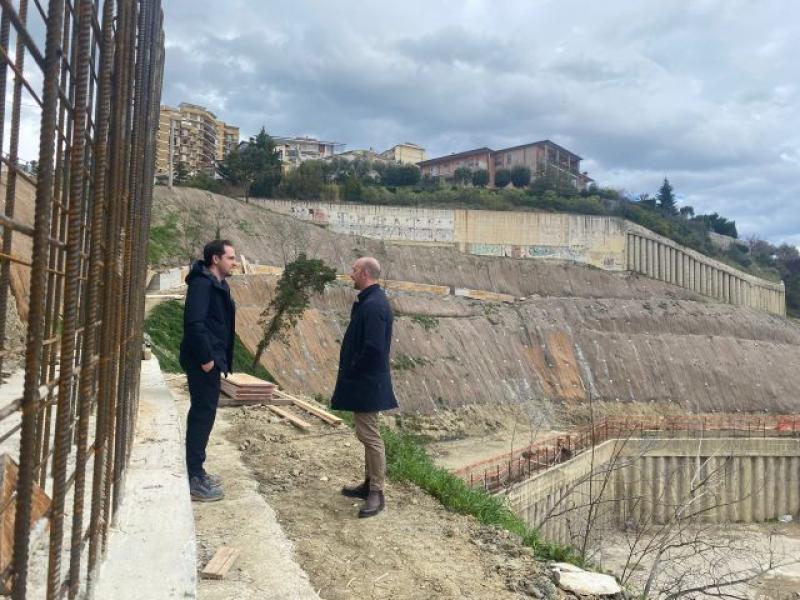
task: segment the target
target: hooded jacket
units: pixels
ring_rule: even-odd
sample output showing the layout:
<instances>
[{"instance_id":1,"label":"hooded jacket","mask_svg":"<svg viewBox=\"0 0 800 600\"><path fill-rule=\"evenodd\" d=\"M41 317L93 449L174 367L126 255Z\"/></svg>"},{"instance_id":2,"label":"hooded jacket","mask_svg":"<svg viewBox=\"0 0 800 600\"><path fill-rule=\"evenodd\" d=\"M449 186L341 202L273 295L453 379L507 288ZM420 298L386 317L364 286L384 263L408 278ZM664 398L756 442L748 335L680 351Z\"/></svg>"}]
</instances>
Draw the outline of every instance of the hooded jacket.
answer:
<instances>
[{"instance_id":1,"label":"hooded jacket","mask_svg":"<svg viewBox=\"0 0 800 600\"><path fill-rule=\"evenodd\" d=\"M198 260L193 265L185 280L188 286L184 309L184 332L180 350L180 362L183 369L196 368L212 360L222 373L232 373L235 329L235 305L227 282L218 280L208 269L203 260Z\"/></svg>"}]
</instances>

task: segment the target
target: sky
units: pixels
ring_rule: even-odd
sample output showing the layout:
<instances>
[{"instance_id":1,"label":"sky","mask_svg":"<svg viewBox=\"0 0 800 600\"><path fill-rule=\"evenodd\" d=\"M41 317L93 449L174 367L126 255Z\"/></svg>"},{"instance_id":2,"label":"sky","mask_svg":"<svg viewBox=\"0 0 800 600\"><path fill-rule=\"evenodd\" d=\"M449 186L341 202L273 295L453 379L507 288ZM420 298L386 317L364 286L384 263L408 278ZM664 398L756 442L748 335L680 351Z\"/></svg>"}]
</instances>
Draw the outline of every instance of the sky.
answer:
<instances>
[{"instance_id":1,"label":"sky","mask_svg":"<svg viewBox=\"0 0 800 600\"><path fill-rule=\"evenodd\" d=\"M174 105L184 101L204 105L225 121L240 127L244 139L264 127L274 135L307 135L346 144L345 149L373 148L379 152L405 140L425 146L429 158L486 145L495 149L549 138L583 157L582 168L601 185L623 189L631 194L654 193L667 176L683 205L735 219L742 238L753 236L800 246L800 77L800 3L789 0L594 1L560 0L453 1L408 0L404 2L232 0L168 0L164 3L167 55L162 103Z\"/></svg>"}]
</instances>

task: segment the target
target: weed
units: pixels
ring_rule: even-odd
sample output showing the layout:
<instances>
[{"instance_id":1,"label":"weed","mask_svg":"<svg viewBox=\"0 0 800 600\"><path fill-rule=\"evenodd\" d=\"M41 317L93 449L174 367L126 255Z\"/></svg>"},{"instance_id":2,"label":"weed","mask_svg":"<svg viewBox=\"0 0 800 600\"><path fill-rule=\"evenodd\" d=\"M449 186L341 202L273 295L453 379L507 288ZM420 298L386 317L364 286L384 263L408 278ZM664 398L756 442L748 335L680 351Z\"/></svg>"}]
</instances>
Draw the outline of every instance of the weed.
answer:
<instances>
[{"instance_id":1,"label":"weed","mask_svg":"<svg viewBox=\"0 0 800 600\"><path fill-rule=\"evenodd\" d=\"M439 323L438 318L426 315L419 314L415 314L411 316L411 320L416 323L420 325L426 331L430 331L438 327Z\"/></svg>"},{"instance_id":2,"label":"weed","mask_svg":"<svg viewBox=\"0 0 800 600\"><path fill-rule=\"evenodd\" d=\"M391 361L391 365L394 370L399 371L411 370L415 369L419 366L423 366L431 363L431 361L423 357L414 357L401 353L397 357Z\"/></svg>"}]
</instances>

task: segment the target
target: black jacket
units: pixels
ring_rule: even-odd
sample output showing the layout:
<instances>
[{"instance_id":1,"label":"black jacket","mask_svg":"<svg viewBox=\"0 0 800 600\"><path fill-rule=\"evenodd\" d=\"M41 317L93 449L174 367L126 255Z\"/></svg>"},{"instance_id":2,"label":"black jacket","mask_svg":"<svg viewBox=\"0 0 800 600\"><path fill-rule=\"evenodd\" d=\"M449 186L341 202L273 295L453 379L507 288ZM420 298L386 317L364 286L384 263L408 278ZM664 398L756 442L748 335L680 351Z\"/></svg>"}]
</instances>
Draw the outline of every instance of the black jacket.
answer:
<instances>
[{"instance_id":1,"label":"black jacket","mask_svg":"<svg viewBox=\"0 0 800 600\"><path fill-rule=\"evenodd\" d=\"M361 291L351 310L351 320L345 333L340 352L340 360L337 381L331 402L332 408L359 412L372 412L392 409L398 406L392 387L389 356L392 336L393 314L384 291L376 284Z\"/></svg>"},{"instance_id":2,"label":"black jacket","mask_svg":"<svg viewBox=\"0 0 800 600\"><path fill-rule=\"evenodd\" d=\"M184 370L201 365L213 360L222 373L232 372L235 329L235 306L227 282L219 280L209 272L203 261L198 260L193 265L185 280L188 286L184 309L184 332L180 350L180 362Z\"/></svg>"}]
</instances>

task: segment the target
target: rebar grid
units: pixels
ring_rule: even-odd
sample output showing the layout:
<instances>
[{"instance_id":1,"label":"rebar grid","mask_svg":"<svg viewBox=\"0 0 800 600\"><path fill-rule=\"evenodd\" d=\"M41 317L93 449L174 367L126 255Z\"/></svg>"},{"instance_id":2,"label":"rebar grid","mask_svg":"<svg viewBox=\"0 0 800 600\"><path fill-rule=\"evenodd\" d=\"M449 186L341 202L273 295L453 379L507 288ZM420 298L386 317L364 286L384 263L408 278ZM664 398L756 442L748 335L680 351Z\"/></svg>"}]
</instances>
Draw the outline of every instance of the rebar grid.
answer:
<instances>
[{"instance_id":1,"label":"rebar grid","mask_svg":"<svg viewBox=\"0 0 800 600\"><path fill-rule=\"evenodd\" d=\"M163 19L160 0L49 0L46 9L36 0L30 8L28 0L0 0L0 161L5 190L0 217L0 375L9 356L24 355L24 385L20 396L0 407L0 443L19 437L17 493L0 506L0 520L14 510L13 559L0 577L11 580L14 599L25 599L29 587L32 502L34 485L44 488L52 500L47 514L49 533L46 579L46 598L77 597L87 586L106 545L109 526L119 503L134 434L139 395L147 241L151 210L155 142L164 63ZM7 347L7 308L12 303L25 307L26 339L23 349ZM20 153L25 115L40 121L35 171ZM20 212L20 190L36 193L30 219Z\"/></svg>"}]
</instances>

